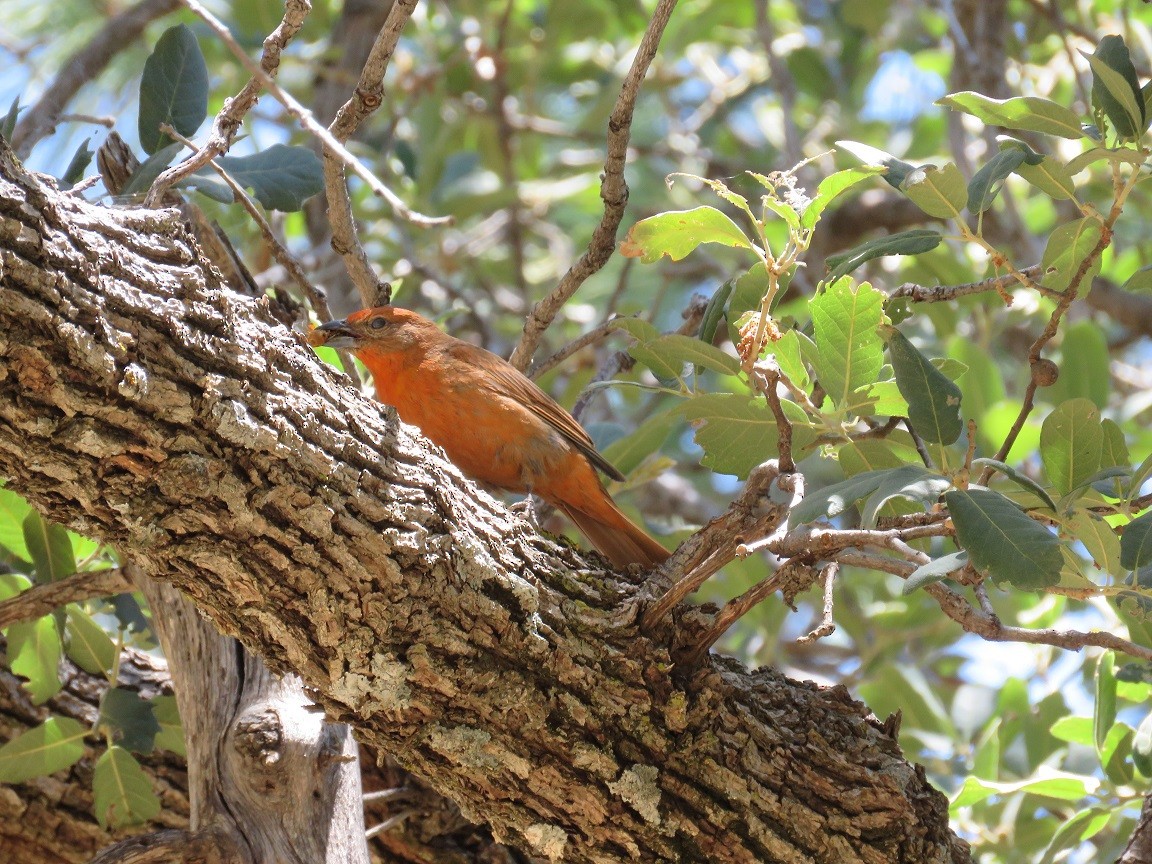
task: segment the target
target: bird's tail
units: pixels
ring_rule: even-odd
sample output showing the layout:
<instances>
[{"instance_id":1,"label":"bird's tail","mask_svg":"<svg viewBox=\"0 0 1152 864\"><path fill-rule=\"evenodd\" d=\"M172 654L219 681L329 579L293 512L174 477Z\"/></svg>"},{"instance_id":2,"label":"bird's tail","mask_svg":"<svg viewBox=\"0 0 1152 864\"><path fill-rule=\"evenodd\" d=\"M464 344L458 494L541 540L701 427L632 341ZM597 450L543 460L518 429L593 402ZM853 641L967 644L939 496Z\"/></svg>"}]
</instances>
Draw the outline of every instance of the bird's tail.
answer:
<instances>
[{"instance_id":1,"label":"bird's tail","mask_svg":"<svg viewBox=\"0 0 1152 864\"><path fill-rule=\"evenodd\" d=\"M596 549L618 567L624 567L630 564L639 564L648 569L654 568L667 560L671 553L634 523L605 496L607 508L595 515L576 508L568 503L554 502L570 518Z\"/></svg>"}]
</instances>

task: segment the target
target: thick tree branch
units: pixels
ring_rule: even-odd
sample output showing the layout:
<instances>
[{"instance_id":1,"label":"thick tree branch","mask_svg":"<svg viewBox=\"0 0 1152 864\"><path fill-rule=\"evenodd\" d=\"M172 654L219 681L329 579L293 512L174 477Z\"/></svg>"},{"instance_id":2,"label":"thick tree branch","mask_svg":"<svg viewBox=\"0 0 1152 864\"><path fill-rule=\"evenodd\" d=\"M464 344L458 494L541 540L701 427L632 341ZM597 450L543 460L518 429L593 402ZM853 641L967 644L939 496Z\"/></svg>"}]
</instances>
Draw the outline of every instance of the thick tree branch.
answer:
<instances>
[{"instance_id":1,"label":"thick tree branch","mask_svg":"<svg viewBox=\"0 0 1152 864\"><path fill-rule=\"evenodd\" d=\"M635 580L604 571L576 551L550 542L467 481L413 432L349 387L267 312L266 303L224 291L173 211L111 211L54 191L23 170L0 144L0 472L50 518L120 547L150 573L184 591L224 631L239 638L278 671L295 670L332 719L353 724L361 740L383 749L513 842L544 858L563 861L864 862L911 864L969 861L967 846L948 831L946 802L901 755L892 734L841 689L823 689L713 656L683 670L672 661L671 648L685 633L661 622L646 635L637 626L640 594ZM680 629L693 626L687 610L668 619Z\"/></svg>"},{"instance_id":2,"label":"thick tree branch","mask_svg":"<svg viewBox=\"0 0 1152 864\"><path fill-rule=\"evenodd\" d=\"M110 568L103 570L77 573L56 582L34 586L10 599L0 602L0 630L14 623L40 617L65 604L108 596L130 590L129 584L119 568Z\"/></svg>"}]
</instances>

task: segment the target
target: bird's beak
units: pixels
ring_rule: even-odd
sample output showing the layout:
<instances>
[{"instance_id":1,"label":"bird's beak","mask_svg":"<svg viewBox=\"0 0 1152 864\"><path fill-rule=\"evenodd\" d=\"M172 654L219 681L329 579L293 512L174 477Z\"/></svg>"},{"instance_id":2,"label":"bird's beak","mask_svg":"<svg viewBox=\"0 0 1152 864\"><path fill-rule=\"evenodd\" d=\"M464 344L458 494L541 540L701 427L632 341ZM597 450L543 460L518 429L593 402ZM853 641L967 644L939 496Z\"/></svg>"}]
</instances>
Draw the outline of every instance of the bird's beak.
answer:
<instances>
[{"instance_id":1,"label":"bird's beak","mask_svg":"<svg viewBox=\"0 0 1152 864\"><path fill-rule=\"evenodd\" d=\"M356 347L358 339L346 320L333 320L320 325L308 334L308 343L314 347L327 346L336 349Z\"/></svg>"}]
</instances>

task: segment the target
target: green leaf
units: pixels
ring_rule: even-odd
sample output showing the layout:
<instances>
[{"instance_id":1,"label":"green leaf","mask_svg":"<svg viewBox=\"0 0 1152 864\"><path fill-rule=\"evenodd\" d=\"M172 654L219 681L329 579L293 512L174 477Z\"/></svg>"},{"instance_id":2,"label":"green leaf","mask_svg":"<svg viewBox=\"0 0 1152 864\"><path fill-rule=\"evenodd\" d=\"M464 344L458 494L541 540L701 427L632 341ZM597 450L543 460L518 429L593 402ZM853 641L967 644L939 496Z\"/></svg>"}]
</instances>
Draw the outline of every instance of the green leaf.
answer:
<instances>
[{"instance_id":1,"label":"green leaf","mask_svg":"<svg viewBox=\"0 0 1152 864\"><path fill-rule=\"evenodd\" d=\"M620 317L612 320L611 327L615 330L622 330L630 334L639 342L646 342L658 338L661 334L658 328L649 322L638 318L630 317Z\"/></svg>"},{"instance_id":2,"label":"green leaf","mask_svg":"<svg viewBox=\"0 0 1152 864\"><path fill-rule=\"evenodd\" d=\"M186 743L181 720L178 711L176 699L172 696L155 696L150 701L153 714L160 728L155 739L155 746L160 749L170 750L182 756L186 756Z\"/></svg>"},{"instance_id":3,"label":"green leaf","mask_svg":"<svg viewBox=\"0 0 1152 864\"><path fill-rule=\"evenodd\" d=\"M729 303L727 319L729 335L733 344L739 344L740 336L738 324L745 313L759 309L770 285L766 265L762 262L757 262L747 271L737 277Z\"/></svg>"},{"instance_id":4,"label":"green leaf","mask_svg":"<svg viewBox=\"0 0 1152 864\"><path fill-rule=\"evenodd\" d=\"M920 209L931 216L945 219L958 218L968 202L965 179L955 164L948 163L942 168L930 165L918 168L908 175L901 189Z\"/></svg>"},{"instance_id":5,"label":"green leaf","mask_svg":"<svg viewBox=\"0 0 1152 864\"><path fill-rule=\"evenodd\" d=\"M989 458L980 458L972 461L972 467L978 469L990 467L1003 474L1019 486L1037 496L1053 511L1057 509L1056 504L1045 489L1037 482L1019 472L1011 466L997 460Z\"/></svg>"},{"instance_id":6,"label":"green leaf","mask_svg":"<svg viewBox=\"0 0 1152 864\"><path fill-rule=\"evenodd\" d=\"M661 412L647 418L631 433L614 441L602 450L602 455L624 475L628 475L634 470L649 456L661 448L679 418L675 410Z\"/></svg>"},{"instance_id":7,"label":"green leaf","mask_svg":"<svg viewBox=\"0 0 1152 864\"><path fill-rule=\"evenodd\" d=\"M208 70L196 38L191 29L181 23L165 31L145 64L140 86L140 102L138 124L139 139L144 151L151 155L172 141L159 130L160 124L167 124L186 137L194 135L207 116L208 84Z\"/></svg>"},{"instance_id":8,"label":"green leaf","mask_svg":"<svg viewBox=\"0 0 1152 864\"><path fill-rule=\"evenodd\" d=\"M697 338L680 334L668 334L645 343L643 347L656 356L668 367L682 370L684 365L692 364L724 374L733 375L739 374L741 367L739 359Z\"/></svg>"},{"instance_id":9,"label":"green leaf","mask_svg":"<svg viewBox=\"0 0 1152 864\"><path fill-rule=\"evenodd\" d=\"M835 142L836 146L850 153L867 165L887 168L887 173L882 175L887 182L895 188L900 189L907 175L914 170L914 166L872 146L848 140L840 140Z\"/></svg>"},{"instance_id":10,"label":"green leaf","mask_svg":"<svg viewBox=\"0 0 1152 864\"><path fill-rule=\"evenodd\" d=\"M1115 654L1111 651L1105 651L1100 657L1097 663L1095 679L1095 695L1093 719L1093 737L1098 754L1103 746L1109 732L1115 724L1117 712L1115 665Z\"/></svg>"},{"instance_id":11,"label":"green leaf","mask_svg":"<svg viewBox=\"0 0 1152 864\"><path fill-rule=\"evenodd\" d=\"M1050 727L1051 736L1063 741L1080 744L1089 747L1094 747L1093 718L1077 716L1063 716Z\"/></svg>"},{"instance_id":12,"label":"green leaf","mask_svg":"<svg viewBox=\"0 0 1152 864\"><path fill-rule=\"evenodd\" d=\"M1100 750L1100 762L1106 776L1116 785L1128 785L1134 778L1133 765L1129 760L1136 731L1126 723L1116 723L1109 730Z\"/></svg>"},{"instance_id":13,"label":"green leaf","mask_svg":"<svg viewBox=\"0 0 1152 864\"><path fill-rule=\"evenodd\" d=\"M1067 526L1074 539L1082 543L1096 567L1105 572L1117 576L1122 575L1120 539L1106 521L1087 510L1076 510L1068 519Z\"/></svg>"},{"instance_id":14,"label":"green leaf","mask_svg":"<svg viewBox=\"0 0 1152 864\"><path fill-rule=\"evenodd\" d=\"M1075 140L1084 137L1079 117L1071 110L1052 101L1038 97L1015 97L1003 100L994 99L972 91L964 91L943 97L937 103L972 115L989 125L1053 135Z\"/></svg>"},{"instance_id":15,"label":"green leaf","mask_svg":"<svg viewBox=\"0 0 1152 864\"><path fill-rule=\"evenodd\" d=\"M875 527L879 511L885 504L896 498L901 498L922 504L927 508L937 503L941 494L952 485L950 481L940 475L934 474L919 464L909 464L885 473L886 475L861 511L861 523L866 529Z\"/></svg>"},{"instance_id":16,"label":"green leaf","mask_svg":"<svg viewBox=\"0 0 1152 864\"><path fill-rule=\"evenodd\" d=\"M13 784L22 783L35 777L48 775L68 768L81 759L85 752L84 737L89 731L87 727L69 717L50 717L41 724L26 731L0 746L0 782Z\"/></svg>"},{"instance_id":17,"label":"green leaf","mask_svg":"<svg viewBox=\"0 0 1152 864\"><path fill-rule=\"evenodd\" d=\"M1093 71L1092 99L1095 104L1101 107L1121 139L1134 139L1140 137L1147 127L1144 100L1129 51L1122 37L1114 35L1102 37L1094 55L1084 54Z\"/></svg>"},{"instance_id":18,"label":"green leaf","mask_svg":"<svg viewBox=\"0 0 1152 864\"><path fill-rule=\"evenodd\" d=\"M974 175L968 186L968 208L971 213L976 214L984 211L991 207L1003 181L1021 166L1027 156L1024 152L1014 148L999 151Z\"/></svg>"},{"instance_id":19,"label":"green leaf","mask_svg":"<svg viewBox=\"0 0 1152 864\"><path fill-rule=\"evenodd\" d=\"M965 566L968 562L967 552L961 551L945 555L919 567L909 575L903 586L902 593L906 596L924 587L944 580L951 573Z\"/></svg>"},{"instance_id":20,"label":"green leaf","mask_svg":"<svg viewBox=\"0 0 1152 864\"><path fill-rule=\"evenodd\" d=\"M30 580L22 574L14 573L0 573L0 601L9 599L28 589L32 584Z\"/></svg>"},{"instance_id":21,"label":"green leaf","mask_svg":"<svg viewBox=\"0 0 1152 864\"><path fill-rule=\"evenodd\" d=\"M928 361L902 333L893 328L889 332L888 345L898 388L908 404L909 419L916 431L925 441L947 445L957 440L963 428L960 412L962 394L958 386Z\"/></svg>"},{"instance_id":22,"label":"green leaf","mask_svg":"<svg viewBox=\"0 0 1152 864\"><path fill-rule=\"evenodd\" d=\"M32 621L24 621L13 624L8 628L8 655L12 671L27 680L24 685L34 704L42 704L58 692L62 686L58 672L62 650L57 626L52 616L45 616Z\"/></svg>"},{"instance_id":23,"label":"green leaf","mask_svg":"<svg viewBox=\"0 0 1152 864\"><path fill-rule=\"evenodd\" d=\"M977 570L987 573L997 583L1008 583L1022 590L1031 591L1053 586L1059 581L1063 558L1058 539L1042 525L1028 517L1008 499L998 493L987 490L947 491L945 498L955 526L959 545L968 551L972 564Z\"/></svg>"},{"instance_id":24,"label":"green leaf","mask_svg":"<svg viewBox=\"0 0 1152 864\"><path fill-rule=\"evenodd\" d=\"M1088 398L1103 410L1107 405L1110 393L1110 351L1103 328L1096 321L1084 320L1075 323L1065 329L1061 347L1060 375L1057 381L1048 391L1047 397L1050 402L1056 403L1079 397Z\"/></svg>"},{"instance_id":25,"label":"green leaf","mask_svg":"<svg viewBox=\"0 0 1152 864\"><path fill-rule=\"evenodd\" d=\"M1066 401L1057 406L1045 420L1041 431L1040 446L1041 458L1048 476L1058 491L1064 494L1084 485L1087 480L1099 470L1104 437L1099 410L1090 400L1080 398Z\"/></svg>"},{"instance_id":26,"label":"green leaf","mask_svg":"<svg viewBox=\"0 0 1152 864\"><path fill-rule=\"evenodd\" d=\"M816 372L825 390L836 405L844 405L857 388L876 380L883 363L883 342L876 329L884 320L884 294L865 282L853 288L848 279L833 282L811 300L809 305L814 327L814 340L820 352Z\"/></svg>"},{"instance_id":27,"label":"green leaf","mask_svg":"<svg viewBox=\"0 0 1152 864\"><path fill-rule=\"evenodd\" d=\"M70 539L67 530L62 526L45 521L38 512L31 510L25 517L23 523L23 531L25 543L35 569L35 581L40 584L58 581L75 573L75 560Z\"/></svg>"},{"instance_id":28,"label":"green leaf","mask_svg":"<svg viewBox=\"0 0 1152 864\"><path fill-rule=\"evenodd\" d=\"M865 439L842 444L837 451L837 458L846 477L852 477L868 471L899 468L909 463L910 458L915 458L915 452L907 453L901 452L902 448L889 439Z\"/></svg>"},{"instance_id":29,"label":"green leaf","mask_svg":"<svg viewBox=\"0 0 1152 864\"><path fill-rule=\"evenodd\" d=\"M15 130L19 114L24 109L19 105L20 98L18 94L10 104L10 106L4 117L0 122L0 137L3 137L6 141L11 142L13 134Z\"/></svg>"},{"instance_id":30,"label":"green leaf","mask_svg":"<svg viewBox=\"0 0 1152 864\"><path fill-rule=\"evenodd\" d=\"M1076 199L1075 183L1071 173L1065 164L1049 156L1045 156L1038 164L1023 163L1016 170L1017 174L1055 200Z\"/></svg>"},{"instance_id":31,"label":"green leaf","mask_svg":"<svg viewBox=\"0 0 1152 864\"><path fill-rule=\"evenodd\" d=\"M643 263L653 263L666 254L674 261L681 260L703 243L714 243L751 250L752 244L741 230L726 214L710 206L701 206L691 210L665 212L637 222L630 230L620 246L620 253L626 257L639 257Z\"/></svg>"},{"instance_id":32,"label":"green leaf","mask_svg":"<svg viewBox=\"0 0 1152 864\"><path fill-rule=\"evenodd\" d=\"M1133 273L1125 282L1122 287L1126 291L1137 294L1152 294L1152 265L1146 265Z\"/></svg>"},{"instance_id":33,"label":"green leaf","mask_svg":"<svg viewBox=\"0 0 1152 864\"><path fill-rule=\"evenodd\" d=\"M951 803L951 808L970 807L994 795L1009 795L1015 793L1025 793L1068 801L1077 801L1086 797L1100 785L1093 778L1041 769L1035 777L1020 781L1002 783L983 780L969 776Z\"/></svg>"},{"instance_id":34,"label":"green leaf","mask_svg":"<svg viewBox=\"0 0 1152 864\"><path fill-rule=\"evenodd\" d=\"M830 269L829 275L825 278L824 282L833 283L870 260L890 255L914 255L933 250L941 241L941 235L937 232L926 229L914 229L869 240L848 251L827 257L826 264Z\"/></svg>"},{"instance_id":35,"label":"green leaf","mask_svg":"<svg viewBox=\"0 0 1152 864\"><path fill-rule=\"evenodd\" d=\"M801 344L801 340L811 341L798 331L793 329L786 332L774 344L770 344L769 348L781 370L793 384L803 390L807 390L810 382L808 372L804 362Z\"/></svg>"},{"instance_id":36,"label":"green leaf","mask_svg":"<svg viewBox=\"0 0 1152 864\"><path fill-rule=\"evenodd\" d=\"M1041 262L1046 274L1043 280L1045 286L1055 291L1063 291L1070 287L1074 278L1080 277L1077 283L1078 290L1088 285L1099 271L1101 264L1100 256L1096 255L1093 264L1081 273L1083 263L1100 243L1102 226L1095 218L1086 218L1060 226L1050 236Z\"/></svg>"},{"instance_id":37,"label":"green leaf","mask_svg":"<svg viewBox=\"0 0 1152 864\"><path fill-rule=\"evenodd\" d=\"M700 326L699 339L711 345L714 341L715 335L720 322L724 317L728 301L734 287L734 280L728 280L717 289L709 300Z\"/></svg>"},{"instance_id":38,"label":"green leaf","mask_svg":"<svg viewBox=\"0 0 1152 864\"><path fill-rule=\"evenodd\" d=\"M105 691L100 703L99 725L110 733L111 739L117 744L129 750L147 754L153 749L155 736L160 732L160 726L148 701L140 697L137 692L117 687L113 687Z\"/></svg>"},{"instance_id":39,"label":"green leaf","mask_svg":"<svg viewBox=\"0 0 1152 864\"><path fill-rule=\"evenodd\" d=\"M743 479L756 466L778 454L778 434L774 416L770 408L761 400L754 400L739 394L718 394L701 395L688 400L678 409L689 421L702 421L695 432L695 441L706 451L701 463L718 473L734 474ZM809 444L815 437L810 428L796 424L793 430L793 449L797 452ZM790 402L782 402L785 411L794 414L800 410ZM802 420L802 416L793 419Z\"/></svg>"},{"instance_id":40,"label":"green leaf","mask_svg":"<svg viewBox=\"0 0 1152 864\"><path fill-rule=\"evenodd\" d=\"M1066 860L1059 853L1077 846L1097 833L1114 819L1113 813L1106 808L1098 807L1091 807L1080 811L1062 821L1037 864L1053 864L1057 859Z\"/></svg>"},{"instance_id":41,"label":"green leaf","mask_svg":"<svg viewBox=\"0 0 1152 864\"><path fill-rule=\"evenodd\" d=\"M1122 567L1128 570L1135 570L1146 566L1152 563L1152 509L1125 525L1120 541L1120 560Z\"/></svg>"},{"instance_id":42,"label":"green leaf","mask_svg":"<svg viewBox=\"0 0 1152 864\"><path fill-rule=\"evenodd\" d=\"M1132 758L1136 768L1147 778L1152 777L1152 712L1150 712L1141 723L1137 729L1132 746ZM4 750L0 750L1 757Z\"/></svg>"},{"instance_id":43,"label":"green leaf","mask_svg":"<svg viewBox=\"0 0 1152 864\"><path fill-rule=\"evenodd\" d=\"M258 153L241 157L219 157L215 162L243 187L252 189L259 203L267 209L291 212L300 210L306 200L323 190L323 170L321 160L310 148L277 144Z\"/></svg>"},{"instance_id":44,"label":"green leaf","mask_svg":"<svg viewBox=\"0 0 1152 864\"><path fill-rule=\"evenodd\" d=\"M145 822L155 817L160 812L160 802L152 788L150 780L138 763L126 749L112 745L98 760L94 770L93 783L95 814L102 828L119 827Z\"/></svg>"},{"instance_id":45,"label":"green leaf","mask_svg":"<svg viewBox=\"0 0 1152 864\"><path fill-rule=\"evenodd\" d=\"M803 501L792 510L789 518L791 526L805 524L824 517L834 517L849 509L858 501L874 493L886 477L898 469L886 469L865 472L807 494Z\"/></svg>"},{"instance_id":46,"label":"green leaf","mask_svg":"<svg viewBox=\"0 0 1152 864\"><path fill-rule=\"evenodd\" d=\"M32 509L22 497L7 488L0 487L0 545L14 556L29 562L31 558L24 537L23 522Z\"/></svg>"},{"instance_id":47,"label":"green leaf","mask_svg":"<svg viewBox=\"0 0 1152 864\"><path fill-rule=\"evenodd\" d=\"M78 146L62 176L62 180L69 188L83 178L84 171L88 168L94 154L88 146L90 140L86 139Z\"/></svg>"},{"instance_id":48,"label":"green leaf","mask_svg":"<svg viewBox=\"0 0 1152 864\"><path fill-rule=\"evenodd\" d=\"M804 210L799 227L811 230L818 222L822 214L832 201L847 190L874 176L885 174L885 169L879 166L865 166L838 171L826 177L819 183L815 196Z\"/></svg>"},{"instance_id":49,"label":"green leaf","mask_svg":"<svg viewBox=\"0 0 1152 864\"><path fill-rule=\"evenodd\" d=\"M662 381L674 381L680 379L683 374L683 364L654 351L649 347L649 343L637 343L628 347L628 352L634 359L648 367L657 378Z\"/></svg>"},{"instance_id":50,"label":"green leaf","mask_svg":"<svg viewBox=\"0 0 1152 864\"><path fill-rule=\"evenodd\" d=\"M77 605L70 603L67 607L67 623L65 632L67 656L81 668L93 675L104 675L113 669L116 659L116 647L105 630Z\"/></svg>"}]
</instances>

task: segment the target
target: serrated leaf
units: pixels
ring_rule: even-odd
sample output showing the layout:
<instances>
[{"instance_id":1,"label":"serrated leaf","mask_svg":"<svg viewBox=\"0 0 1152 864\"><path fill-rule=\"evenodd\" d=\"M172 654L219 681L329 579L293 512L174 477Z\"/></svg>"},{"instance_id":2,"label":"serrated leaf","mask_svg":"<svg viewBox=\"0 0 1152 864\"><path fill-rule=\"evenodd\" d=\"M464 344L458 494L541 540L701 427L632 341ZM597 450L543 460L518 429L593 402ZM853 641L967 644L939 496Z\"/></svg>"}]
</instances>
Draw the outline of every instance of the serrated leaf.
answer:
<instances>
[{"instance_id":1,"label":"serrated leaf","mask_svg":"<svg viewBox=\"0 0 1152 864\"><path fill-rule=\"evenodd\" d=\"M1048 477L1059 492L1066 494L1077 488L1084 488L1089 478L1099 470L1104 437L1098 408L1090 400L1081 398L1065 401L1055 408L1044 421L1041 431L1040 444L1041 459Z\"/></svg>"},{"instance_id":2,"label":"serrated leaf","mask_svg":"<svg viewBox=\"0 0 1152 864\"><path fill-rule=\"evenodd\" d=\"M108 732L115 743L129 750L147 754L153 749L155 736L161 730L148 701L140 697L137 692L117 687L111 687L101 697L99 723Z\"/></svg>"},{"instance_id":3,"label":"serrated leaf","mask_svg":"<svg viewBox=\"0 0 1152 864\"><path fill-rule=\"evenodd\" d=\"M0 782L13 784L22 783L35 777L48 775L68 768L81 759L85 752L84 736L89 732L87 727L69 717L50 717L41 724L22 733L0 747Z\"/></svg>"},{"instance_id":4,"label":"serrated leaf","mask_svg":"<svg viewBox=\"0 0 1152 864\"><path fill-rule=\"evenodd\" d=\"M141 80L138 126L140 144L147 154L154 154L172 140L159 131L160 125L167 124L186 137L194 135L207 116L208 84L208 70L193 30L180 23L163 33L145 64Z\"/></svg>"},{"instance_id":5,"label":"serrated leaf","mask_svg":"<svg viewBox=\"0 0 1152 864\"><path fill-rule=\"evenodd\" d=\"M903 192L928 215L943 219L957 218L966 206L968 198L965 179L955 164L948 163L942 168L930 165L917 169L908 175L902 187Z\"/></svg>"},{"instance_id":6,"label":"serrated leaf","mask_svg":"<svg viewBox=\"0 0 1152 864\"><path fill-rule=\"evenodd\" d=\"M1132 139L1140 137L1147 127L1143 95L1130 56L1129 50L1121 36L1109 35L1101 39L1094 54L1084 54L1093 71L1092 100L1101 107L1121 139Z\"/></svg>"},{"instance_id":7,"label":"serrated leaf","mask_svg":"<svg viewBox=\"0 0 1152 864\"><path fill-rule=\"evenodd\" d=\"M961 551L943 556L919 567L909 575L903 586L902 594L906 596L924 587L944 580L951 573L965 566L968 562L967 552Z\"/></svg>"},{"instance_id":8,"label":"serrated leaf","mask_svg":"<svg viewBox=\"0 0 1152 864\"><path fill-rule=\"evenodd\" d=\"M810 522L823 517L832 518L849 509L858 501L870 495L878 489L882 481L896 469L886 469L865 472L845 480L808 493L801 503L791 510L789 520L792 527Z\"/></svg>"},{"instance_id":9,"label":"serrated leaf","mask_svg":"<svg viewBox=\"0 0 1152 864\"><path fill-rule=\"evenodd\" d=\"M973 565L978 571L986 573L997 583L1007 583L1026 591L1040 590L1058 583L1063 562L1059 540L1042 525L1028 517L1008 499L998 493L987 490L971 489L966 491L955 490L945 493L945 499L954 523L959 545L968 552Z\"/></svg>"},{"instance_id":10,"label":"serrated leaf","mask_svg":"<svg viewBox=\"0 0 1152 864\"><path fill-rule=\"evenodd\" d=\"M155 746L160 749L170 750L182 756L186 756L186 745L184 733L175 697L171 696L155 696L150 701L153 715L159 725L160 729L155 738Z\"/></svg>"},{"instance_id":11,"label":"serrated leaf","mask_svg":"<svg viewBox=\"0 0 1152 864\"><path fill-rule=\"evenodd\" d=\"M104 675L114 668L116 657L116 647L105 630L101 627L83 610L75 604L68 604L67 609L67 622L65 631L67 656L81 668L93 675Z\"/></svg>"},{"instance_id":12,"label":"serrated leaf","mask_svg":"<svg viewBox=\"0 0 1152 864\"><path fill-rule=\"evenodd\" d=\"M751 250L752 244L741 230L726 214L710 206L701 206L690 210L665 212L637 222L628 232L620 247L620 253L626 257L639 257L643 263L653 263L666 254L673 261L681 260L701 244L714 243Z\"/></svg>"},{"instance_id":13,"label":"serrated leaf","mask_svg":"<svg viewBox=\"0 0 1152 864\"><path fill-rule=\"evenodd\" d=\"M241 157L219 157L215 162L243 187L252 189L259 203L267 209L291 212L300 210L306 200L323 190L323 168L320 159L310 148L278 144L255 154Z\"/></svg>"},{"instance_id":14,"label":"serrated leaf","mask_svg":"<svg viewBox=\"0 0 1152 864\"><path fill-rule=\"evenodd\" d=\"M778 435L774 414L762 400L754 400L740 394L708 394L689 399L678 409L689 421L703 421L695 430L694 440L706 451L701 463L718 473L734 474L743 479L756 466L778 454ZM810 428L795 424L793 431L793 446L795 454L811 443L815 436ZM785 411L796 416L788 418L803 422L802 411L789 401L781 403Z\"/></svg>"},{"instance_id":15,"label":"serrated leaf","mask_svg":"<svg viewBox=\"0 0 1152 864\"><path fill-rule=\"evenodd\" d=\"M886 170L879 166L865 166L838 171L824 178L819 184L815 195L804 211L800 219L800 227L809 230L815 227L824 211L833 200L851 188L874 176L885 174Z\"/></svg>"},{"instance_id":16,"label":"serrated leaf","mask_svg":"<svg viewBox=\"0 0 1152 864\"><path fill-rule=\"evenodd\" d=\"M941 241L941 235L937 232L926 229L914 229L869 240L846 252L826 257L826 264L831 271L824 281L832 283L851 272L869 260L890 255L913 255L933 250Z\"/></svg>"},{"instance_id":17,"label":"serrated leaf","mask_svg":"<svg viewBox=\"0 0 1152 864\"><path fill-rule=\"evenodd\" d=\"M25 543L35 569L35 581L40 584L58 581L75 573L75 560L70 539L67 531L64 527L44 520L37 511L31 510L25 517L23 523L23 531Z\"/></svg>"},{"instance_id":18,"label":"serrated leaf","mask_svg":"<svg viewBox=\"0 0 1152 864\"><path fill-rule=\"evenodd\" d=\"M145 822L155 817L160 811L160 801L152 789L151 782L138 763L126 749L111 745L96 763L93 780L95 814L102 828L115 828Z\"/></svg>"},{"instance_id":19,"label":"serrated leaf","mask_svg":"<svg viewBox=\"0 0 1152 864\"><path fill-rule=\"evenodd\" d=\"M1024 163L1027 154L1015 148L998 151L973 177L968 186L968 208L971 213L976 214L984 211L991 207L1003 181Z\"/></svg>"},{"instance_id":20,"label":"serrated leaf","mask_svg":"<svg viewBox=\"0 0 1152 864\"><path fill-rule=\"evenodd\" d=\"M980 458L972 461L972 467L981 470L986 467L990 467L1003 474L1019 486L1037 496L1053 511L1057 509L1056 504L1045 489L1038 483L1005 463L991 458Z\"/></svg>"},{"instance_id":21,"label":"serrated leaf","mask_svg":"<svg viewBox=\"0 0 1152 864\"><path fill-rule=\"evenodd\" d=\"M34 704L42 704L58 692L62 686L58 672L62 648L56 623L52 616L45 616L32 621L24 621L13 624L8 628L8 643L7 648L10 668L13 672L28 680L23 684Z\"/></svg>"},{"instance_id":22,"label":"serrated leaf","mask_svg":"<svg viewBox=\"0 0 1152 864\"><path fill-rule=\"evenodd\" d=\"M836 146L850 153L867 165L884 167L888 170L882 177L895 188L899 189L910 172L914 170L914 166L895 157L877 148L858 142L847 140L840 140L835 142Z\"/></svg>"},{"instance_id":23,"label":"serrated leaf","mask_svg":"<svg viewBox=\"0 0 1152 864\"><path fill-rule=\"evenodd\" d=\"M1023 163L1016 169L1016 173L1030 183L1054 199L1059 200L1075 199L1076 195L1075 183L1071 173L1063 163L1049 156L1045 156L1038 164Z\"/></svg>"},{"instance_id":24,"label":"serrated leaf","mask_svg":"<svg viewBox=\"0 0 1152 864\"><path fill-rule=\"evenodd\" d=\"M878 514L882 507L893 499L902 498L929 507L936 504L941 494L951 486L950 480L929 471L921 465L909 464L888 472L861 510L861 523L866 529L875 527Z\"/></svg>"},{"instance_id":25,"label":"serrated leaf","mask_svg":"<svg viewBox=\"0 0 1152 864\"><path fill-rule=\"evenodd\" d=\"M811 300L809 306L813 322L815 343L820 353L816 372L825 390L836 405L846 405L852 393L860 387L875 380L883 364L883 342L876 329L884 319L884 294L865 282L853 287L847 279L833 283Z\"/></svg>"},{"instance_id":26,"label":"serrated leaf","mask_svg":"<svg viewBox=\"0 0 1152 864\"><path fill-rule=\"evenodd\" d=\"M973 115L985 123L1006 128L1054 135L1074 140L1084 137L1079 117L1071 110L1052 101L1038 97L1015 97L1003 100L994 99L972 91L964 91L949 95L937 100L938 104Z\"/></svg>"},{"instance_id":27,"label":"serrated leaf","mask_svg":"<svg viewBox=\"0 0 1152 864\"><path fill-rule=\"evenodd\" d=\"M897 330L892 327L888 343L897 385L908 406L909 419L917 432L925 441L947 445L953 443L961 434L963 427L960 411L962 394L958 386L940 371L925 357Z\"/></svg>"},{"instance_id":28,"label":"serrated leaf","mask_svg":"<svg viewBox=\"0 0 1152 864\"><path fill-rule=\"evenodd\" d=\"M0 545L14 556L29 562L31 558L24 538L23 525L24 520L32 508L21 496L6 488L0 487Z\"/></svg>"},{"instance_id":29,"label":"serrated leaf","mask_svg":"<svg viewBox=\"0 0 1152 864\"><path fill-rule=\"evenodd\" d=\"M1132 521L1125 526L1120 541L1120 560L1122 567L1128 570L1134 570L1145 567L1152 563L1152 509Z\"/></svg>"}]
</instances>

